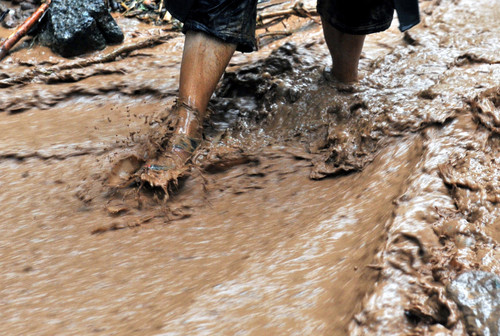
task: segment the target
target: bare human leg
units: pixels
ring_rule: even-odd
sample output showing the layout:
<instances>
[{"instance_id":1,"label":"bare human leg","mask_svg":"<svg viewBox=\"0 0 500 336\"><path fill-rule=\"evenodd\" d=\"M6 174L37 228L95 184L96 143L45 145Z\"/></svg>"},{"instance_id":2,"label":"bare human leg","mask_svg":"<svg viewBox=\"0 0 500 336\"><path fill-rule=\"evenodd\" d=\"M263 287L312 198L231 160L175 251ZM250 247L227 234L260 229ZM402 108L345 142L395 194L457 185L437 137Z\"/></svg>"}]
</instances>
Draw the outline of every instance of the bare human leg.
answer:
<instances>
[{"instance_id":1,"label":"bare human leg","mask_svg":"<svg viewBox=\"0 0 500 336\"><path fill-rule=\"evenodd\" d=\"M200 32L189 31L186 35L181 69L178 101L172 112L175 116L176 124L172 135L169 140L168 146L160 156L154 156L144 164L142 158L133 155L120 160L114 167L109 180L110 185L117 186L126 186L138 171L141 182L146 182L155 187L162 187L167 195L170 183L174 183L188 170L186 164L202 137L202 121L205 116L208 103L210 99L236 48L233 44L224 43L220 40ZM141 166L145 169L138 170Z\"/></svg>"},{"instance_id":2,"label":"bare human leg","mask_svg":"<svg viewBox=\"0 0 500 336\"><path fill-rule=\"evenodd\" d=\"M361 53L366 35L353 35L340 32L326 21L322 19L323 30L326 42L332 58L332 68L331 73L339 82L348 83L356 82L358 78L358 66Z\"/></svg>"},{"instance_id":3,"label":"bare human leg","mask_svg":"<svg viewBox=\"0 0 500 336\"><path fill-rule=\"evenodd\" d=\"M174 132L174 137L185 136L195 139L201 139L202 133L202 122L205 116L208 104L216 86L236 49L236 45L227 43L220 40L205 33L196 31L188 31L186 34L180 75L179 94L179 103L176 111L178 115L178 122ZM184 161L192 154L188 151L184 150L174 144L172 151Z\"/></svg>"}]
</instances>

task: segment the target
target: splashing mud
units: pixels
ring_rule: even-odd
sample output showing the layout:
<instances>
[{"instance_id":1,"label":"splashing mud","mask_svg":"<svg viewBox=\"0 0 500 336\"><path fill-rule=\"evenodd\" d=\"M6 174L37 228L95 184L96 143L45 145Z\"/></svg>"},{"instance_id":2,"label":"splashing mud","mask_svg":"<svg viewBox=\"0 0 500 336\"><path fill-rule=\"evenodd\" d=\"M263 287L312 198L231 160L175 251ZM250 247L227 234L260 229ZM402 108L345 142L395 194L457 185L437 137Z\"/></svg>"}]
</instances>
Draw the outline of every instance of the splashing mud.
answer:
<instances>
[{"instance_id":1,"label":"splashing mud","mask_svg":"<svg viewBox=\"0 0 500 336\"><path fill-rule=\"evenodd\" d=\"M293 34L267 35L258 53L235 55L210 105L212 113L205 126L205 139L185 177L166 192L131 179L148 159L160 153L176 91L183 36L160 29L116 15L128 43L136 45L153 38L158 42L125 51L105 64L63 59L42 47L27 48L25 43L0 64L0 215L0 311L0 334L98 334L183 335L187 334L360 335L466 335L488 327L493 334L498 323L498 296L481 293L500 275L500 113L499 4L488 1L421 1L422 23L402 37L395 24L388 31L368 37L360 64L362 79L354 86L337 86L323 77L323 68L331 63L319 25L309 19L290 18L284 24ZM106 57L121 47L111 47L91 57ZM482 304L471 309L465 297L476 299Z\"/></svg>"}]
</instances>

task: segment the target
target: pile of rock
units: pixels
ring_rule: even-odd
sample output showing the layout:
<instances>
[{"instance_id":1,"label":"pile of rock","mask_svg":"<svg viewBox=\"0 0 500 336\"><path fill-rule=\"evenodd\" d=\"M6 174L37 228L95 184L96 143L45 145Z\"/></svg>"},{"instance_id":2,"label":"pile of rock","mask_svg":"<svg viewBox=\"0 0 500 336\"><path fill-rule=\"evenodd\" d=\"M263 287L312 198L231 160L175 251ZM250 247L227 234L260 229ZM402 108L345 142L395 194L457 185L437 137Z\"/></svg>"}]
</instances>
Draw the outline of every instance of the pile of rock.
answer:
<instances>
[{"instance_id":1,"label":"pile of rock","mask_svg":"<svg viewBox=\"0 0 500 336\"><path fill-rule=\"evenodd\" d=\"M55 52L66 57L77 56L88 52L102 49L108 44L122 43L124 37L123 33L111 15L109 9L111 3L116 7L116 2L109 0L52 0L49 9L39 23L32 28L28 34L37 35L37 41L41 44L49 47ZM5 28L15 28L27 19L41 4L41 0L12 0L0 5L0 20Z\"/></svg>"},{"instance_id":2,"label":"pile of rock","mask_svg":"<svg viewBox=\"0 0 500 336\"><path fill-rule=\"evenodd\" d=\"M123 33L109 12L108 5L104 0L52 0L50 8L43 23L39 37L39 42L49 47L54 51L66 57L76 56L87 52L102 49L108 44L113 44L122 42L124 38Z\"/></svg>"}]
</instances>

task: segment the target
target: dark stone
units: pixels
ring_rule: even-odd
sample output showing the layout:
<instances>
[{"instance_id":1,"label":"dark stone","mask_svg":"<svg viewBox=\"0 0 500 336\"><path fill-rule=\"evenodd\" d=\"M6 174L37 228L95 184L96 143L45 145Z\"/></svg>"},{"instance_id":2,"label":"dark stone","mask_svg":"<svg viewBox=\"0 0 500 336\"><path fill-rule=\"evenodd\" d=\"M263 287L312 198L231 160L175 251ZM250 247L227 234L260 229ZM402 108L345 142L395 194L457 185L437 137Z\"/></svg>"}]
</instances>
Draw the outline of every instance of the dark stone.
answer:
<instances>
[{"instance_id":1,"label":"dark stone","mask_svg":"<svg viewBox=\"0 0 500 336\"><path fill-rule=\"evenodd\" d=\"M39 36L40 43L51 48L54 51L66 57L76 56L88 52L102 49L108 44L120 43L124 40L124 35L110 14L104 0L53 0L46 16L46 21Z\"/></svg>"},{"instance_id":2,"label":"dark stone","mask_svg":"<svg viewBox=\"0 0 500 336\"><path fill-rule=\"evenodd\" d=\"M468 334L480 336L492 336L499 335L500 327L500 277L492 273L480 271L473 271L464 273L459 276L446 288L449 295L457 304L464 316Z\"/></svg>"}]
</instances>

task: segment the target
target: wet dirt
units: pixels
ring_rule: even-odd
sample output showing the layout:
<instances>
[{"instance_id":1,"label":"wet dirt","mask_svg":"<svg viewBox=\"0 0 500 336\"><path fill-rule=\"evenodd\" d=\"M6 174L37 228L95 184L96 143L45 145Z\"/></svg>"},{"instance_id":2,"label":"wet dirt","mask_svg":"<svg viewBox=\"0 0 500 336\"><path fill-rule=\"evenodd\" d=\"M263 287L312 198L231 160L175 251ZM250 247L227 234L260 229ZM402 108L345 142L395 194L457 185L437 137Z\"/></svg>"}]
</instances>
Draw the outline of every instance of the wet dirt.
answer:
<instances>
[{"instance_id":1,"label":"wet dirt","mask_svg":"<svg viewBox=\"0 0 500 336\"><path fill-rule=\"evenodd\" d=\"M67 60L54 55L47 48L22 46L0 64L0 317L1 335L131 334L152 335L218 334L267 335L468 335L474 315L487 317L491 327L498 313L485 311L500 307L494 296L481 298L484 310L471 314L458 294L480 296L481 290L456 285L461 274L500 274L500 153L500 55L498 46L500 7L495 1L421 1L422 23L403 36L397 29L397 20L388 31L368 37L360 64L362 79L354 86L338 86L324 79L323 68L331 63L319 25L307 19L291 18L270 29L289 29L294 33L262 38L259 52L235 55L211 103L211 116L205 124L205 144L199 149L188 176L171 188L168 200L161 189L131 184L119 189L111 178L132 172L144 161L165 125L160 124L175 99L183 36L115 15L125 34L125 43L136 43L160 34L172 36L158 44L128 52L110 61L71 69L64 66L81 59ZM124 157L137 157L121 173L112 170ZM91 56L105 56L121 46L113 46Z\"/></svg>"}]
</instances>

